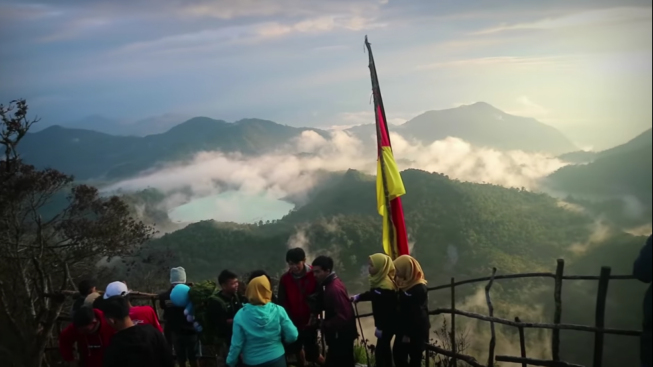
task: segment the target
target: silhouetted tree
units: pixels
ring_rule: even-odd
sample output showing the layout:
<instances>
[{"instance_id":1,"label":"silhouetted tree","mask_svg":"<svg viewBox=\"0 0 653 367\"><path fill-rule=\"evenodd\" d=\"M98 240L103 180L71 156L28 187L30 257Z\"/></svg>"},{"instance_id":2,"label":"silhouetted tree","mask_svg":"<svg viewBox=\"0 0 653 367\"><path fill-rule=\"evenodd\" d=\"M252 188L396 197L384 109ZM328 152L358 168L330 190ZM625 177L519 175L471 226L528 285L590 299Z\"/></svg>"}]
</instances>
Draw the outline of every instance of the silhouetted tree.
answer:
<instances>
[{"instance_id":1,"label":"silhouetted tree","mask_svg":"<svg viewBox=\"0 0 653 367\"><path fill-rule=\"evenodd\" d=\"M26 100L11 101L8 106L0 105L0 143L4 152L0 166L0 264L0 358L4 365L39 367L43 364L45 348L64 303L61 292L74 286L71 269L92 268L101 258L128 255L139 245L150 239L154 232L153 228L133 219L130 215L130 208L118 197L101 197L96 188L85 185L73 185L73 177L52 169L39 169L22 161L17 149L20 142L38 119L29 119ZM63 190L70 190L64 210L43 220L40 210Z\"/></svg>"}]
</instances>

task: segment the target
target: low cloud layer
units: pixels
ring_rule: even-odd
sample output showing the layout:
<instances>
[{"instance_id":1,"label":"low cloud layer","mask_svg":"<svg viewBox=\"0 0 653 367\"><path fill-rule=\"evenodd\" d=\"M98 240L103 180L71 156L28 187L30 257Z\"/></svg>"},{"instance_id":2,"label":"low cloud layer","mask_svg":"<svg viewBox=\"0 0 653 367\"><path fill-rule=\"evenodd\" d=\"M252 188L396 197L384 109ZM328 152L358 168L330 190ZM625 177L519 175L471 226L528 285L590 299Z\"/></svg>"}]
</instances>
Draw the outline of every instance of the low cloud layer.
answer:
<instances>
[{"instance_id":1,"label":"low cloud layer","mask_svg":"<svg viewBox=\"0 0 653 367\"><path fill-rule=\"evenodd\" d=\"M190 188L194 196L206 196L228 190L235 190L247 194L265 195L278 199L291 195L302 194L315 185L318 171L343 171L351 168L375 175L376 163L374 152L366 151L363 142L343 131L332 132L331 139L327 139L311 131L306 131L282 149L274 153L256 157L248 157L238 154L226 154L219 152L204 152L197 154L191 162L173 164L152 173L118 183L111 189L136 190L153 187L168 193ZM396 134L392 134L395 156L401 169L414 168L443 173L460 180L482 183L489 183L512 187L522 187L537 190L539 179L565 165L562 161L542 155L524 153L520 151L506 152L476 148L459 139L449 138L426 146L409 141Z\"/></svg>"}]
</instances>

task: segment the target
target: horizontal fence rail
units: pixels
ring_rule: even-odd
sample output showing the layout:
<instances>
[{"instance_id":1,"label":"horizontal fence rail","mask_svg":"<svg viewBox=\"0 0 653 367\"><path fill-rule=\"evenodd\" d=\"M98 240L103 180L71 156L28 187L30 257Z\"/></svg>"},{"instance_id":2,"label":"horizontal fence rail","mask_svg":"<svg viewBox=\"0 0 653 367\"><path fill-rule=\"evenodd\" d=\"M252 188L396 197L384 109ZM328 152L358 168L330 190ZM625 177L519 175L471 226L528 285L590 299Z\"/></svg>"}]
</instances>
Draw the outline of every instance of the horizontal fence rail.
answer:
<instances>
[{"instance_id":1,"label":"horizontal fence rail","mask_svg":"<svg viewBox=\"0 0 653 367\"><path fill-rule=\"evenodd\" d=\"M427 344L426 351L450 358L450 366L458 366L454 362L461 361L472 367L491 367L497 362L520 364L524 367L531 366L556 367L585 367L560 360L560 330L595 333L594 363L592 367L602 367L604 340L605 334L632 337L641 337L642 332L637 330L626 330L605 328L605 306L609 281L631 281L637 279L631 275L612 275L610 267L601 268L601 276L571 275L564 275L565 261L560 258L557 262L556 273L544 272L501 275L496 275L496 268L491 276L460 281L452 279L450 283L428 288L429 292L451 289L452 305L451 309L439 308L429 311L429 315L451 315L450 343L453 350L447 350L438 346ZM555 281L554 295L555 307L554 324L524 322L518 317L513 321L495 317L490 292L494 281L528 279L537 278L551 279ZM597 303L596 326L565 324L561 323L562 317L562 289L564 281L599 281L599 290L597 296ZM472 356L461 354L456 351L456 316L460 316L490 323L492 335L489 348L489 359L486 365L480 363ZM455 288L466 285L473 285L487 282L485 289L486 297L490 316L456 309L455 299L456 295ZM524 329L539 329L552 330L552 360L542 360L527 358L526 340ZM499 356L493 357L496 344L494 329L494 324L498 324L518 328L520 338L521 356ZM373 317L372 312L356 316L360 318ZM428 357L425 365L428 367L430 362Z\"/></svg>"}]
</instances>

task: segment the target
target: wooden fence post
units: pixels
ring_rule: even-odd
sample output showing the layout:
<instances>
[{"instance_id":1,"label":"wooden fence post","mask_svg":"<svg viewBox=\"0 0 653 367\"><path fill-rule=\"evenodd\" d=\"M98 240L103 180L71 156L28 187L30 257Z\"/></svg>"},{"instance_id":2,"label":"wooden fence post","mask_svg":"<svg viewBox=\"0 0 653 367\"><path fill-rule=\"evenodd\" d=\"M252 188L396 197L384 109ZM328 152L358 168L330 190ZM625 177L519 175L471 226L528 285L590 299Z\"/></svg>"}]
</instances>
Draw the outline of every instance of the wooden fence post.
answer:
<instances>
[{"instance_id":1,"label":"wooden fence post","mask_svg":"<svg viewBox=\"0 0 653 367\"><path fill-rule=\"evenodd\" d=\"M525 333L524 328L525 327L521 326L518 328L519 332L520 342L521 358L526 359L527 357L526 345L525 338ZM521 321L519 317L515 317L515 322L521 324ZM522 367L528 367L526 363L522 363Z\"/></svg>"},{"instance_id":2,"label":"wooden fence post","mask_svg":"<svg viewBox=\"0 0 653 367\"><path fill-rule=\"evenodd\" d=\"M456 316L455 312L456 308L456 295L455 278L451 278L451 308L454 312L451 315L451 337L450 337L452 352L457 355L457 348L456 325ZM458 361L456 357L452 357L450 365L451 367L455 367L458 365Z\"/></svg>"},{"instance_id":3,"label":"wooden fence post","mask_svg":"<svg viewBox=\"0 0 653 367\"><path fill-rule=\"evenodd\" d=\"M554 293L555 303L555 307L554 324L559 325L562 321L562 292L565 262L563 259L557 259L557 268L555 282L555 289ZM561 361L560 350L560 335L561 331L558 329L554 329L552 335L552 359L555 361Z\"/></svg>"},{"instance_id":4,"label":"wooden fence post","mask_svg":"<svg viewBox=\"0 0 653 367\"><path fill-rule=\"evenodd\" d=\"M594 367L602 367L603 365L604 332L605 324L606 304L611 272L611 268L607 267L602 267L597 296L595 320L595 327L599 329L595 334L594 355Z\"/></svg>"},{"instance_id":5,"label":"wooden fence post","mask_svg":"<svg viewBox=\"0 0 653 367\"><path fill-rule=\"evenodd\" d=\"M489 349L488 363L487 367L493 367L494 365L495 354L496 344L496 337L495 324L492 320L491 325L491 339ZM497 271L497 269L493 267L492 277L485 289L486 299L488 307L490 317L494 319L494 308L493 304L491 300L490 292L494 282Z\"/></svg>"}]
</instances>

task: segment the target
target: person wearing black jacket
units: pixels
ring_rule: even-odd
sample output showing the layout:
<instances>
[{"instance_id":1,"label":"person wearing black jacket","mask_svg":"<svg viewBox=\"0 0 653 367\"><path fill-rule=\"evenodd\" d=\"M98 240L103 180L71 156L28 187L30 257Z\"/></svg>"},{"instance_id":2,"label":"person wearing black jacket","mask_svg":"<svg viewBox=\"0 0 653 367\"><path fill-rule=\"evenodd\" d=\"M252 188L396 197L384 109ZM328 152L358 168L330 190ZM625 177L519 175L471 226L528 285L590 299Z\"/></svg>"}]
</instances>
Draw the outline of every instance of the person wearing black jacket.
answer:
<instances>
[{"instance_id":1,"label":"person wearing black jacket","mask_svg":"<svg viewBox=\"0 0 653 367\"><path fill-rule=\"evenodd\" d=\"M652 289L649 287L645 296L643 309L644 313L643 333L641 340L641 362L643 367L652 367L652 314L653 310L652 299ZM653 252L652 237L649 237L646 243L634 265L634 272L635 277L646 284L650 284L653 280Z\"/></svg>"},{"instance_id":2,"label":"person wearing black jacket","mask_svg":"<svg viewBox=\"0 0 653 367\"><path fill-rule=\"evenodd\" d=\"M168 339L168 345L174 346L176 360L179 366L186 366L187 361L193 367L198 367L199 341L199 337L192 323L188 322L184 312L184 308L175 306L171 301L170 296L173 288L179 284L186 284L186 274L184 269L180 267L171 269L170 280L171 286L166 292L159 294L159 307L163 310L164 328L164 334Z\"/></svg>"},{"instance_id":3,"label":"person wearing black jacket","mask_svg":"<svg viewBox=\"0 0 653 367\"><path fill-rule=\"evenodd\" d=\"M130 305L126 297L114 296L107 299L103 302L104 318L117 332L112 338L110 343L105 352L104 356L103 367L173 367L174 363L165 339L162 333L150 324L135 325L129 316Z\"/></svg>"},{"instance_id":4,"label":"person wearing black jacket","mask_svg":"<svg viewBox=\"0 0 653 367\"><path fill-rule=\"evenodd\" d=\"M218 278L221 289L215 297L211 297L208 306L208 314L209 322L217 326L217 335L218 339L217 350L217 354L226 360L227 355L231 346L234 319L236 315L244 306L248 301L239 291L239 281L236 274L228 270L223 270Z\"/></svg>"},{"instance_id":5,"label":"person wearing black jacket","mask_svg":"<svg viewBox=\"0 0 653 367\"><path fill-rule=\"evenodd\" d=\"M322 320L320 328L328 349L325 363L325 367L355 367L355 360L354 343L358 336L355 314L346 287L333 270L334 264L332 257L320 256L312 262L312 269L316 279L322 289L320 293L320 308L324 310L324 320Z\"/></svg>"},{"instance_id":6,"label":"person wearing black jacket","mask_svg":"<svg viewBox=\"0 0 653 367\"><path fill-rule=\"evenodd\" d=\"M79 296L74 302L71 309L70 316L72 318L75 312L81 308L85 303L87 297L96 291L96 286L97 282L93 279L86 279L81 281L78 285ZM93 308L98 308L100 307L95 307L95 303Z\"/></svg>"},{"instance_id":7,"label":"person wearing black jacket","mask_svg":"<svg viewBox=\"0 0 653 367\"><path fill-rule=\"evenodd\" d=\"M398 302L397 287L394 281L396 272L394 264L391 258L384 254L375 254L370 257L369 268L371 290L362 294L352 297L352 301L356 303L361 302L372 302L372 307L375 325L376 329L374 334L377 338L376 351L376 367L392 367L392 360L393 362L391 343L396 331L396 322L398 315Z\"/></svg>"},{"instance_id":8,"label":"person wearing black jacket","mask_svg":"<svg viewBox=\"0 0 653 367\"><path fill-rule=\"evenodd\" d=\"M430 328L430 321L428 313L428 291L424 274L420 265L414 258L405 255L395 259L396 277L396 282L399 289L399 315L397 325L397 334L394 347L394 358L396 367L421 367L426 344L429 340Z\"/></svg>"}]
</instances>

